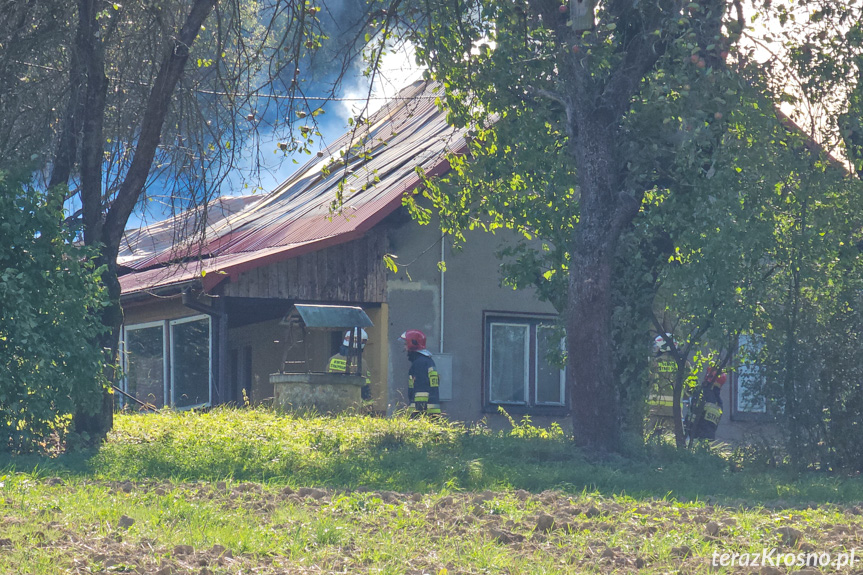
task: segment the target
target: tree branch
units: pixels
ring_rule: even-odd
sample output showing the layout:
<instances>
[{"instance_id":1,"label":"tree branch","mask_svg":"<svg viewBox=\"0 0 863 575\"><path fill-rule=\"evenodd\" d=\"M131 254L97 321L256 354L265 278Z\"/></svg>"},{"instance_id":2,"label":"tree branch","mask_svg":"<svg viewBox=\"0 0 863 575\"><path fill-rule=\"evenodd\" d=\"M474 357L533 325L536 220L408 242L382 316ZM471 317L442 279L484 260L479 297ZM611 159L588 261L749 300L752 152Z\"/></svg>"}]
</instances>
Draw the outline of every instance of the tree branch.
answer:
<instances>
[{"instance_id":1,"label":"tree branch","mask_svg":"<svg viewBox=\"0 0 863 575\"><path fill-rule=\"evenodd\" d=\"M177 84L182 76L192 45L197 37L204 22L213 10L217 0L195 0L182 28L174 42L171 51L165 56L154 83L141 124L141 130L129 170L113 203L107 213L105 229L102 240L105 244L115 250L118 245L127 221L145 185L160 139L161 131L170 106L171 99Z\"/></svg>"},{"instance_id":2,"label":"tree branch","mask_svg":"<svg viewBox=\"0 0 863 575\"><path fill-rule=\"evenodd\" d=\"M93 245L101 240L103 221L102 205L101 201L102 149L107 86L108 82L105 73L104 46L101 41L97 17L98 7L98 0L79 0L79 26L77 40L86 70L87 80L85 91L85 107L82 122L81 192L84 226L84 240L86 244Z\"/></svg>"}]
</instances>

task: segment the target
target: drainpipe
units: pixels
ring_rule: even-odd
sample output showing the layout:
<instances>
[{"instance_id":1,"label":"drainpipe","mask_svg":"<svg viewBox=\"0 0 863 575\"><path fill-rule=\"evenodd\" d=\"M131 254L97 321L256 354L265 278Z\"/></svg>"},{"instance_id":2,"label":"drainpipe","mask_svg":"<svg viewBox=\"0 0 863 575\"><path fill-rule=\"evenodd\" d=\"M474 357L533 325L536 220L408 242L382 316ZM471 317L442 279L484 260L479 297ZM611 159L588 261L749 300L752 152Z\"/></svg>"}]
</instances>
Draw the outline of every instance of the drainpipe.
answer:
<instances>
[{"instance_id":1,"label":"drainpipe","mask_svg":"<svg viewBox=\"0 0 863 575\"><path fill-rule=\"evenodd\" d=\"M441 249L440 260L441 264L440 279L440 332L439 353L443 354L444 350L444 331L445 309L445 257L445 234L443 234L441 238Z\"/></svg>"}]
</instances>

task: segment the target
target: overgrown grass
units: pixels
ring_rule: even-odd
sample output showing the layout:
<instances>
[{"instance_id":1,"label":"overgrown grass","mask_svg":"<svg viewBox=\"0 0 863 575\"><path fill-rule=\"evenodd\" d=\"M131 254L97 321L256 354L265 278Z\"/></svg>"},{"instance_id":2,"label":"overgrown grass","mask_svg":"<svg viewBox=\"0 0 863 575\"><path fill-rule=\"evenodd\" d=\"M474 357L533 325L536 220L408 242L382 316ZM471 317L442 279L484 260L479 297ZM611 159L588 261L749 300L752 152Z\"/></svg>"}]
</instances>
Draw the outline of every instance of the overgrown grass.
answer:
<instances>
[{"instance_id":1,"label":"overgrown grass","mask_svg":"<svg viewBox=\"0 0 863 575\"><path fill-rule=\"evenodd\" d=\"M731 465L725 455L714 452L679 453L662 445L635 452L628 458L593 459L582 456L559 430L540 430L523 421L504 433L438 421L397 418L286 416L264 409L217 409L205 414L164 412L153 415L119 415L109 441L96 451L74 453L55 458L21 457L0 462L0 574L135 573L214 575L259 573L480 574L563 574L579 572L715 573L710 561L715 552L757 553L775 547L781 552L847 552L863 540L861 478L806 474Z\"/></svg>"},{"instance_id":2,"label":"overgrown grass","mask_svg":"<svg viewBox=\"0 0 863 575\"><path fill-rule=\"evenodd\" d=\"M679 452L663 445L645 449L629 458L586 459L559 430L545 431L523 422L506 432L493 432L481 426L468 427L450 422L343 415L334 417L285 415L262 409L218 409L205 413L165 411L146 415L118 415L109 441L96 452L83 452L52 459L32 457L0 461L0 467L28 472L97 478L101 480L250 481L292 486L318 486L339 489L371 488L408 492L507 490L523 489L534 493L554 488L569 493L591 492L639 497L669 497L683 501L705 500L762 504L779 500L791 503L825 502L852 503L863 500L863 479L829 474L797 474L787 470L765 470L761 465L740 469L718 451Z\"/></svg>"}]
</instances>

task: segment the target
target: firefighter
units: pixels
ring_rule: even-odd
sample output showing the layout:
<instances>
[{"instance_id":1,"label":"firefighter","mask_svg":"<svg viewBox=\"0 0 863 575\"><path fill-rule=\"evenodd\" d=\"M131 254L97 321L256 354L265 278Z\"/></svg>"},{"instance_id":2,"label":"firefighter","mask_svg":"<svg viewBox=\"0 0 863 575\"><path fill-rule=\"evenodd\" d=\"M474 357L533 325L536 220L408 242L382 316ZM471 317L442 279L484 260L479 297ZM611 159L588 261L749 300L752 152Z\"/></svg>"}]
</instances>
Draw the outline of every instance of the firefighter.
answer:
<instances>
[{"instance_id":1,"label":"firefighter","mask_svg":"<svg viewBox=\"0 0 863 575\"><path fill-rule=\"evenodd\" d=\"M353 353L350 354L350 369L348 369L348 356L351 349L351 330L346 331L338 353L330 358L327 365L327 372L332 373L358 373L356 369L357 363L357 350L363 350L368 341L368 333L363 329L358 329L354 328ZM365 360L362 360L361 367L359 373L365 376L365 383L361 389L361 396L363 405L366 410L369 410L373 404L370 383L371 385L371 375L367 367Z\"/></svg>"},{"instance_id":2,"label":"firefighter","mask_svg":"<svg viewBox=\"0 0 863 575\"><path fill-rule=\"evenodd\" d=\"M728 378L721 370L711 366L707 370L701 389L700 397L696 397L697 403L692 413L694 420L692 426L692 439L705 439L714 440L722 411L721 388Z\"/></svg>"},{"instance_id":3,"label":"firefighter","mask_svg":"<svg viewBox=\"0 0 863 575\"><path fill-rule=\"evenodd\" d=\"M426 336L421 330L406 330L398 340L404 344L406 353L411 365L409 372L408 391L409 411L411 417L417 417L428 414L438 416L441 412L439 394L439 376L430 352L426 348Z\"/></svg>"}]
</instances>

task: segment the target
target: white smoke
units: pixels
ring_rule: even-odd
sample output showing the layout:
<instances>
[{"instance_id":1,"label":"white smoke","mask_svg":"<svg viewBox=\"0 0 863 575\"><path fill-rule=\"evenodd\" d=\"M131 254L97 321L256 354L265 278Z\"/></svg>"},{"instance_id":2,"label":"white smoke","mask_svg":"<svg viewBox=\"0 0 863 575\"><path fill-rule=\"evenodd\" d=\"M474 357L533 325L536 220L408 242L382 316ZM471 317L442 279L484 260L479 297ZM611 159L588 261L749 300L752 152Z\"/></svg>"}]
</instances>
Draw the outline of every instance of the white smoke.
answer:
<instances>
[{"instance_id":1,"label":"white smoke","mask_svg":"<svg viewBox=\"0 0 863 575\"><path fill-rule=\"evenodd\" d=\"M422 78L425 68L418 65L415 60L416 56L415 46L408 41L402 41L388 50L382 58L379 68L375 74L373 83L363 74L366 64L358 61L353 68L355 80L351 83L346 77L342 97L337 103L341 104L333 111L346 120L361 114L367 116L373 113L385 104L387 100L396 96L398 92L410 84Z\"/></svg>"}]
</instances>

